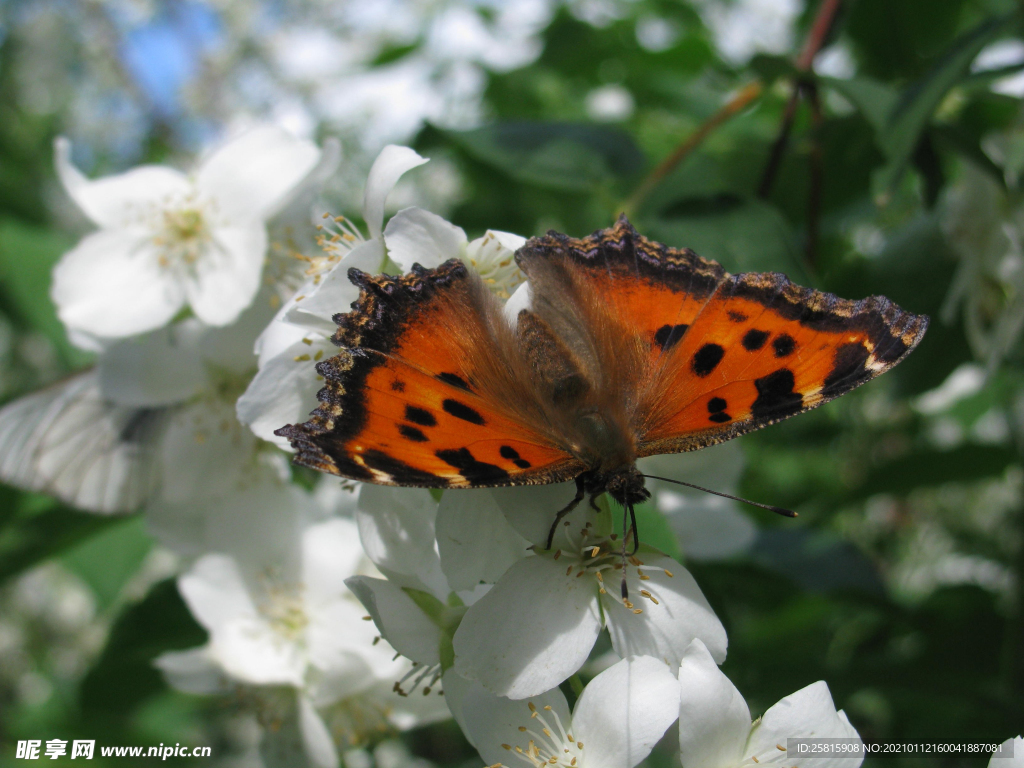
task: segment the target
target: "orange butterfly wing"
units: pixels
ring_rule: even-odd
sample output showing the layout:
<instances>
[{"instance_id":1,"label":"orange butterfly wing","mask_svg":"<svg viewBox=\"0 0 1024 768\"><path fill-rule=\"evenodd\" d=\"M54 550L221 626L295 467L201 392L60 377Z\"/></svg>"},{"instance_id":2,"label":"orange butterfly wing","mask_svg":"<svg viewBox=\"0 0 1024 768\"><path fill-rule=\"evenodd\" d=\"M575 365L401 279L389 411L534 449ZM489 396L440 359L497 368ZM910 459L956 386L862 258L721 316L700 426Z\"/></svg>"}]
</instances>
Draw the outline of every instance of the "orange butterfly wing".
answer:
<instances>
[{"instance_id":1,"label":"orange butterfly wing","mask_svg":"<svg viewBox=\"0 0 1024 768\"><path fill-rule=\"evenodd\" d=\"M551 437L527 423L519 412L503 407L505 399L485 387L503 374L515 378L500 359L500 334L509 332L496 301L462 263L452 260L431 271L418 268L404 277L370 276L352 269L349 277L363 290L351 313L335 316L339 329L332 340L342 351L317 365L327 384L318 394L321 404L305 424L285 426L276 433L289 438L297 451L296 463L352 479L390 485L429 487L482 487L556 482L573 478L585 469Z\"/></svg>"},{"instance_id":2,"label":"orange butterfly wing","mask_svg":"<svg viewBox=\"0 0 1024 768\"><path fill-rule=\"evenodd\" d=\"M717 264L684 249L669 248L640 236L623 216L613 227L577 240L555 232L530 240L516 256L527 275L544 274L545 263L569 264L567 281L592 304L598 304L620 334L631 336L646 350L647 370L638 376L628 397L634 401L633 426L640 456L694 450L735 437L829 401L889 369L913 349L925 333L929 318L906 312L882 296L855 302L796 285L779 273L729 274Z\"/></svg>"},{"instance_id":3,"label":"orange butterfly wing","mask_svg":"<svg viewBox=\"0 0 1024 768\"><path fill-rule=\"evenodd\" d=\"M779 273L751 273L727 276L662 366L651 374L640 455L690 450L726 440L823 404L885 372L902 360L922 340L929 318L908 313L884 297L873 297L855 302L795 285Z\"/></svg>"}]
</instances>

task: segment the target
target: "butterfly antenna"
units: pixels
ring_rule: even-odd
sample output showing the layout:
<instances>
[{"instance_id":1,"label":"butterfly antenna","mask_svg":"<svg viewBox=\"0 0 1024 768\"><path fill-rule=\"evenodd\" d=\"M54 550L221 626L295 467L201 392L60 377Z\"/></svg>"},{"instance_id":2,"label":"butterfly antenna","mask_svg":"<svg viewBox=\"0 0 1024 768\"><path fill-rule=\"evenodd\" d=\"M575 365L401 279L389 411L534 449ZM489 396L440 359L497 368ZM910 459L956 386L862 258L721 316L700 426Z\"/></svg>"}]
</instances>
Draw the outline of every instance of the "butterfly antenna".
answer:
<instances>
[{"instance_id":1,"label":"butterfly antenna","mask_svg":"<svg viewBox=\"0 0 1024 768\"><path fill-rule=\"evenodd\" d=\"M643 477L676 484L692 488L707 493L747 504L769 510L783 516L791 518L799 517L795 511L776 506L764 504L702 487L694 484L667 478L645 474Z\"/></svg>"}]
</instances>

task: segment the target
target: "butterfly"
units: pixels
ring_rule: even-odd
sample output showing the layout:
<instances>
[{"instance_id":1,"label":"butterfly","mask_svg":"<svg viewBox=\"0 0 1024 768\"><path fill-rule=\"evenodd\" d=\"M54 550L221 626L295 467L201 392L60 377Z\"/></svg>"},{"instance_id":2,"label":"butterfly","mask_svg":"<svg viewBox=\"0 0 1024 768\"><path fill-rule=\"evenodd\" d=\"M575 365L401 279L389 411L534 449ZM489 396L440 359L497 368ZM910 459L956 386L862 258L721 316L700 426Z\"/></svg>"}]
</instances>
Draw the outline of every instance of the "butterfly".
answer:
<instances>
[{"instance_id":1,"label":"butterfly","mask_svg":"<svg viewBox=\"0 0 1024 768\"><path fill-rule=\"evenodd\" d=\"M275 433L291 440L296 463L350 479L386 485L438 488L474 488L576 481L577 494L551 525L585 498L606 493L629 511L650 496L635 461L648 455L691 451L726 441L823 404L872 379L900 362L923 338L929 318L907 312L883 296L851 301L794 284L780 273L728 274L718 263L644 238L622 215L614 226L577 240L555 231L529 240L515 255L528 280L530 303L510 323L483 281L458 259L397 277L349 270L349 278L362 290L351 312L335 315L338 354L316 365L326 384L318 394L320 404L306 423L284 426Z\"/></svg>"},{"instance_id":2,"label":"butterfly","mask_svg":"<svg viewBox=\"0 0 1024 768\"><path fill-rule=\"evenodd\" d=\"M98 373L94 370L75 376L5 405L0 411L0 481L25 489L47 493L77 508L103 513L132 512L152 496L158 484L158 454L156 447L171 413L171 408L148 408L117 405L102 396Z\"/></svg>"}]
</instances>

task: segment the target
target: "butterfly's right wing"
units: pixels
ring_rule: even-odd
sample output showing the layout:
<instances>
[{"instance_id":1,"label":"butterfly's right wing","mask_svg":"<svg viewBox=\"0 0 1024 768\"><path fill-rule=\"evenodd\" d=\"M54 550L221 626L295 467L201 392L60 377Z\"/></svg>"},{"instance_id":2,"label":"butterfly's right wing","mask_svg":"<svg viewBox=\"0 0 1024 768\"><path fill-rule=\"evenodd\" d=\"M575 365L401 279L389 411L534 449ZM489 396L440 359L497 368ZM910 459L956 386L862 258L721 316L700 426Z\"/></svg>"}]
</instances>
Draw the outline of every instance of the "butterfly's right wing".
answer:
<instances>
[{"instance_id":1,"label":"butterfly's right wing","mask_svg":"<svg viewBox=\"0 0 1024 768\"><path fill-rule=\"evenodd\" d=\"M0 410L0 480L16 487L49 494L79 509L102 513L130 512L137 509L151 497L159 482L155 448L171 409L120 406L104 399L99 390L97 373L93 370L9 403Z\"/></svg>"}]
</instances>

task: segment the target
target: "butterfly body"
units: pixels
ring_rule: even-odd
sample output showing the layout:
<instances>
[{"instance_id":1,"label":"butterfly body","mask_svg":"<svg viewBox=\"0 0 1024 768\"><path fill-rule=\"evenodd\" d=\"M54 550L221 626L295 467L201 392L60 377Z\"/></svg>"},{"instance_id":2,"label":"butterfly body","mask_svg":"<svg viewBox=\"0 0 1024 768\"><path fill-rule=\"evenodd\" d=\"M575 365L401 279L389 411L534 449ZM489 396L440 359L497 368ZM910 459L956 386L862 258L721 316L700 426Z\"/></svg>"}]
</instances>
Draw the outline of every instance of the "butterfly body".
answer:
<instances>
[{"instance_id":1,"label":"butterfly body","mask_svg":"<svg viewBox=\"0 0 1024 768\"><path fill-rule=\"evenodd\" d=\"M577 479L578 499L606 492L626 507L649 497L635 461L644 456L693 450L721 442L814 407L864 383L899 362L923 338L928 318L905 312L882 296L854 302L797 286L778 273L731 274L688 250L668 248L641 237L623 217L611 228L577 240L555 232L529 241L515 256L529 280L530 304L510 318L479 278L457 259L399 277L349 272L362 291L351 312L336 315L338 355L317 365L326 382L310 420L277 431L292 440L298 463L357 480L393 485L464 488L550 483Z\"/></svg>"}]
</instances>

